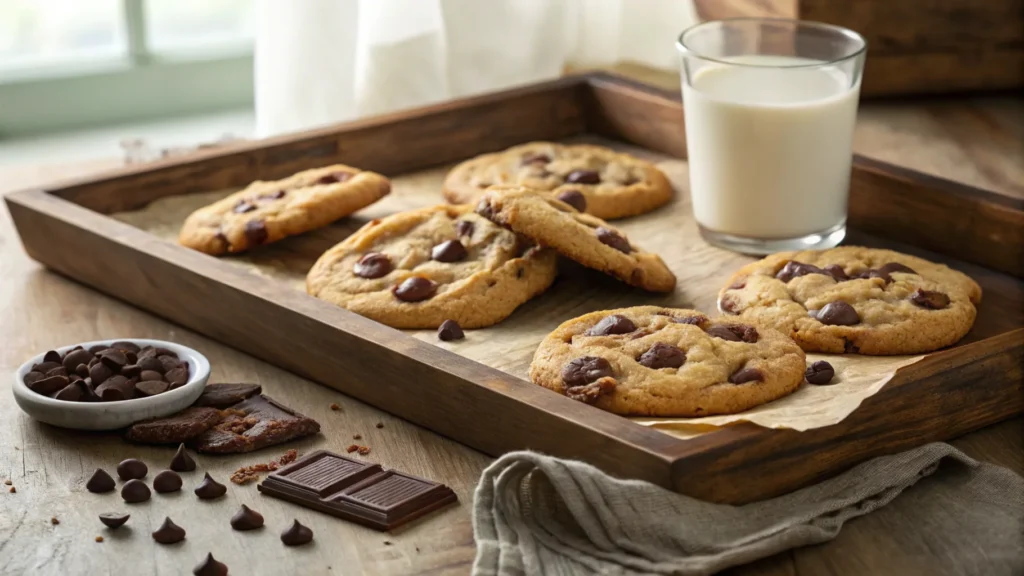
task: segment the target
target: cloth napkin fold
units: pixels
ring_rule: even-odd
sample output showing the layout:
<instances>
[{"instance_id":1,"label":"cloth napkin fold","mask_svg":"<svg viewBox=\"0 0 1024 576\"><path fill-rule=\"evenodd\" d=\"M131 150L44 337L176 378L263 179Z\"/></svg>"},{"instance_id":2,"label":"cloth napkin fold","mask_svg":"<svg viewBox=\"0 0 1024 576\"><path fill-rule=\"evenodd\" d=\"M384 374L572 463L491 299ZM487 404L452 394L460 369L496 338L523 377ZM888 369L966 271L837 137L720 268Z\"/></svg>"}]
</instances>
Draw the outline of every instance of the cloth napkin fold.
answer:
<instances>
[{"instance_id":1,"label":"cloth napkin fold","mask_svg":"<svg viewBox=\"0 0 1024 576\"><path fill-rule=\"evenodd\" d=\"M780 497L737 507L705 502L640 481L615 479L582 462L562 460L531 452L514 452L503 456L486 469L476 490L473 515L477 552L473 573L479 575L551 574L666 574L703 575L756 560L785 550L833 539L846 521L881 508L923 478L934 475L943 459L950 460L928 483L945 484L926 491L922 512L965 530L982 530L1010 574L1024 564L1019 539L1024 530L1024 479L1010 470L975 461L949 444L933 443L899 454L876 458L826 481Z\"/></svg>"}]
</instances>

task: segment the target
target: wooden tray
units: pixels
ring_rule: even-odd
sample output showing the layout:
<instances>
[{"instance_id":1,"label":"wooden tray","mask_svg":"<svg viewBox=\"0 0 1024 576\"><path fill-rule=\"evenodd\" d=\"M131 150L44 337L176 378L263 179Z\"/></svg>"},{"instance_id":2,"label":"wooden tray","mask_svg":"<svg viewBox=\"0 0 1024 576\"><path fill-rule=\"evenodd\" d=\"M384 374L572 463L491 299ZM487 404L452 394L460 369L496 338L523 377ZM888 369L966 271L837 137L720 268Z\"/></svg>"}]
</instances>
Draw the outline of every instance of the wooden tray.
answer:
<instances>
[{"instance_id":1,"label":"wooden tray","mask_svg":"<svg viewBox=\"0 0 1024 576\"><path fill-rule=\"evenodd\" d=\"M856 241L899 249L948 263L976 278L986 291L975 327L962 343L901 370L889 384L838 425L802 433L741 424L685 441L549 392L522 379L537 342L561 321L591 310L646 303L713 310L718 287L747 258L710 247L699 240L688 200L682 108L677 96L604 75L587 75L259 142L120 171L102 177L7 196L7 204L28 254L53 270L289 370L332 387L492 455L521 448L586 460L619 476L644 479L708 500L740 503L784 493L871 457L958 435L1024 411L1024 281L1024 202L860 158L855 160L849 215ZM430 331L402 333L306 295L300 281L318 255L370 218L440 201L438 186L449 163L530 140L567 138L601 142L657 161L673 181L678 195L671 206L641 217L618 222L638 244L661 253L681 281L674 295L651 296L579 267L567 266L553 288L492 329L473 331L460 343L440 343ZM142 208L153 202L203 202L215 191L241 187L253 179L270 179L338 161L392 175L395 192L382 202L328 228L265 247L245 257L216 259L161 239L159 224L147 223L154 235L108 215ZM178 221L165 224L164 236L172 235Z\"/></svg>"}]
</instances>

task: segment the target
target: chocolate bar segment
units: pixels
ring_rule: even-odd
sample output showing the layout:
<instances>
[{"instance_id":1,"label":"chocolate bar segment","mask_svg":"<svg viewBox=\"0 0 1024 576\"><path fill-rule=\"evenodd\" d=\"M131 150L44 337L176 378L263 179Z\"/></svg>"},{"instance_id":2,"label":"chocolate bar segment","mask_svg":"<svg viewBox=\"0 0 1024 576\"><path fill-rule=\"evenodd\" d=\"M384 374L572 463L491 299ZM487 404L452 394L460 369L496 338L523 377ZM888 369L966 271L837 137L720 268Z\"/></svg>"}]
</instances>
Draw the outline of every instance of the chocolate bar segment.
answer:
<instances>
[{"instance_id":1,"label":"chocolate bar segment","mask_svg":"<svg viewBox=\"0 0 1024 576\"><path fill-rule=\"evenodd\" d=\"M447 486L400 472L383 469L379 464L370 464L325 451L317 451L268 476L258 487L261 492L382 531L387 531L456 501L457 495Z\"/></svg>"}]
</instances>

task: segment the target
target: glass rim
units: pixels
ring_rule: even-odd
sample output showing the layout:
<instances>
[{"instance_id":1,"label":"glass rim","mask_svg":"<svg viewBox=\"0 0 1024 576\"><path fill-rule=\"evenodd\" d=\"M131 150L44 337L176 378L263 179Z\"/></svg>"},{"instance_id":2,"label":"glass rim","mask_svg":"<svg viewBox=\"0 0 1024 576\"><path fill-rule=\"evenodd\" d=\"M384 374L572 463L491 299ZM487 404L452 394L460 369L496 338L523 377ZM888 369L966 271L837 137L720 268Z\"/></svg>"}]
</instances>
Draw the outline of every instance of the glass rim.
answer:
<instances>
[{"instance_id":1,"label":"glass rim","mask_svg":"<svg viewBox=\"0 0 1024 576\"><path fill-rule=\"evenodd\" d=\"M868 44L862 35L850 29L844 27L817 21L782 18L758 17L738 17L731 18L711 20L695 24L683 30L677 39L676 44L677 49L685 53L707 61L739 67L791 69L800 68L811 68L832 65L857 58L865 52ZM731 61L703 54L687 46L684 39L689 34L697 30L711 25L727 23L786 23L809 29L824 30L835 33L859 44L856 50L848 54L829 60L806 64L764 65Z\"/></svg>"}]
</instances>

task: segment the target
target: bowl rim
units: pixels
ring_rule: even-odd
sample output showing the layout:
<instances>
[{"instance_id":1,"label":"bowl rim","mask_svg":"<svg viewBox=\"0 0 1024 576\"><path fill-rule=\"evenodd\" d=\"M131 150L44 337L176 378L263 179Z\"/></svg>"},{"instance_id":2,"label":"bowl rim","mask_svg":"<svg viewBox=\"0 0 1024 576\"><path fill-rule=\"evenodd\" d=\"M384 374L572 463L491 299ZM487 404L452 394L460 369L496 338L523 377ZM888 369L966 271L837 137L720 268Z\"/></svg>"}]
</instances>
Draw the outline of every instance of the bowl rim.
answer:
<instances>
[{"instance_id":1,"label":"bowl rim","mask_svg":"<svg viewBox=\"0 0 1024 576\"><path fill-rule=\"evenodd\" d=\"M182 399L193 393L193 389L207 380L211 370L209 361L203 354L188 346L168 341L144 338L116 338L77 343L49 349L31 358L20 366L14 374L13 394L27 401L52 408L65 410L75 413L93 413L109 411L113 409L126 410L157 408L176 399ZM109 345L115 342L131 342L141 347L148 346L162 347L175 352L180 358L187 359L191 372L189 380L179 388L149 397L107 402L87 402L59 400L37 393L29 388L24 382L23 378L35 364L41 362L47 351L54 350L62 354L78 346L88 349L98 345Z\"/></svg>"}]
</instances>

